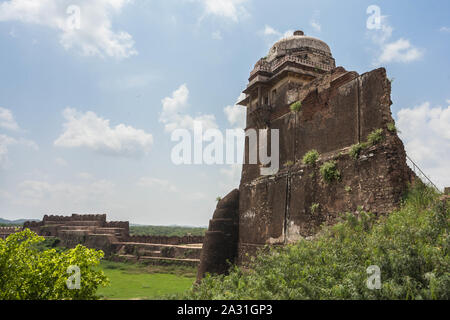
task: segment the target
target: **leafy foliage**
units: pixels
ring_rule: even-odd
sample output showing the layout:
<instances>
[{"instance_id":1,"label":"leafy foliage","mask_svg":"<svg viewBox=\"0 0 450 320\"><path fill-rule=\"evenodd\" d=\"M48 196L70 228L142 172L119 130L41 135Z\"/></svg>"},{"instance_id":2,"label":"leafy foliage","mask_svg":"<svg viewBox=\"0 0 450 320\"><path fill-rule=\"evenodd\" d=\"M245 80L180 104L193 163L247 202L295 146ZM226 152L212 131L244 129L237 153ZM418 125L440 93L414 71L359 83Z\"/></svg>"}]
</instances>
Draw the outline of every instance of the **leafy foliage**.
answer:
<instances>
[{"instance_id":1,"label":"leafy foliage","mask_svg":"<svg viewBox=\"0 0 450 320\"><path fill-rule=\"evenodd\" d=\"M313 203L310 208L310 210L312 214L316 213L319 208L320 205L317 203Z\"/></svg>"},{"instance_id":2,"label":"leafy foliage","mask_svg":"<svg viewBox=\"0 0 450 320\"><path fill-rule=\"evenodd\" d=\"M302 107L302 103L299 101L295 102L290 105L290 110L294 112L300 112Z\"/></svg>"},{"instance_id":3,"label":"leafy foliage","mask_svg":"<svg viewBox=\"0 0 450 320\"><path fill-rule=\"evenodd\" d=\"M103 272L92 268L98 265L100 260L103 256L103 252L81 246L58 253L55 249L43 250L39 245L45 240L28 229L11 235L4 240L0 239L0 300L51 300L74 299L96 299L97 287L106 285L108 281ZM80 268L81 276L80 289L67 289L67 281L70 276L67 272L69 266L76 266Z\"/></svg>"},{"instance_id":4,"label":"leafy foliage","mask_svg":"<svg viewBox=\"0 0 450 320\"><path fill-rule=\"evenodd\" d=\"M138 235L161 236L185 236L189 234L193 236L202 236L205 234L206 228L198 227L192 227L170 226L130 226L130 235Z\"/></svg>"},{"instance_id":5,"label":"leafy foliage","mask_svg":"<svg viewBox=\"0 0 450 320\"><path fill-rule=\"evenodd\" d=\"M302 160L302 163L306 165L314 165L320 156L318 151L314 149L312 149L305 154Z\"/></svg>"},{"instance_id":6,"label":"leafy foliage","mask_svg":"<svg viewBox=\"0 0 450 320\"><path fill-rule=\"evenodd\" d=\"M367 143L359 143L351 146L350 151L349 153L352 158L356 160L358 159L361 152L364 149L368 146Z\"/></svg>"},{"instance_id":7,"label":"leafy foliage","mask_svg":"<svg viewBox=\"0 0 450 320\"><path fill-rule=\"evenodd\" d=\"M376 129L369 134L367 138L367 142L371 145L375 145L381 142L384 138L383 133L383 129Z\"/></svg>"},{"instance_id":8,"label":"leafy foliage","mask_svg":"<svg viewBox=\"0 0 450 320\"><path fill-rule=\"evenodd\" d=\"M387 128L390 132L395 133L401 133L396 127L394 123L388 123L387 126Z\"/></svg>"},{"instance_id":9,"label":"leafy foliage","mask_svg":"<svg viewBox=\"0 0 450 320\"><path fill-rule=\"evenodd\" d=\"M320 172L325 182L331 182L335 180L339 180L341 176L339 170L337 170L336 165L336 161L328 161L323 164L320 168Z\"/></svg>"},{"instance_id":10,"label":"leafy foliage","mask_svg":"<svg viewBox=\"0 0 450 320\"><path fill-rule=\"evenodd\" d=\"M267 253L260 253L253 261L248 270L232 267L228 276L208 276L199 284L179 298L198 299L394 299L450 299L450 263L449 254L450 242L449 223L450 219L449 204L445 205L433 190L423 185L418 185L409 194L407 199L399 210L378 219L370 213L362 212L344 215L341 222L331 227L327 227L313 240L302 240L296 244L271 250ZM381 271L381 289L370 290L366 284L368 277L367 268L372 265L378 265Z\"/></svg>"}]
</instances>

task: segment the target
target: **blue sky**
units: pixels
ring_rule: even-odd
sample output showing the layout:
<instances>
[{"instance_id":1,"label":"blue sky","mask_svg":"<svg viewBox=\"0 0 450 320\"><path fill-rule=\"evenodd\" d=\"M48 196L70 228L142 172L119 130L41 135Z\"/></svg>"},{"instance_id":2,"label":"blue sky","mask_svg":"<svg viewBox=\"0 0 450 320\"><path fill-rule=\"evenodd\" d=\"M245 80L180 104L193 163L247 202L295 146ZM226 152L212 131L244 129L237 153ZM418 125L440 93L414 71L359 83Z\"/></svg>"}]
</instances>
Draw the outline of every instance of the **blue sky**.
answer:
<instances>
[{"instance_id":1,"label":"blue sky","mask_svg":"<svg viewBox=\"0 0 450 320\"><path fill-rule=\"evenodd\" d=\"M192 0L149 1L145 0L10 0L0 2L0 214L3 218L41 218L43 214L107 213L110 220L129 220L134 223L151 224L207 225L215 206L215 197L224 195L239 184L239 166L175 165L171 162L170 126L189 127L193 120L202 120L205 125L223 130L243 126L243 109L233 106L245 85L254 63L266 53L275 41L297 29L328 42L338 65L362 73L384 65L393 81L392 110L408 153L441 188L450 185L450 53L450 3L446 1L316 1ZM380 29L367 29L367 8L371 5L379 6L381 16ZM67 11L71 5L79 9L79 21L73 11ZM67 22L80 22L78 29Z\"/></svg>"}]
</instances>

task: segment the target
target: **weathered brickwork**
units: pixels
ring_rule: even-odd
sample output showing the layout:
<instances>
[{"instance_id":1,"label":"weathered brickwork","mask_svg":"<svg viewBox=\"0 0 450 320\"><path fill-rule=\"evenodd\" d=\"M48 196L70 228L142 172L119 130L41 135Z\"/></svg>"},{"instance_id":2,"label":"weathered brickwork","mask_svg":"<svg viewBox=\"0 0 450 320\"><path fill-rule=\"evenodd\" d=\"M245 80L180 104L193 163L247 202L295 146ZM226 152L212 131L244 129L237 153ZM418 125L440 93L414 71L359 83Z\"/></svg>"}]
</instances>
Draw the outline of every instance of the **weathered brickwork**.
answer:
<instances>
[{"instance_id":1,"label":"weathered brickwork","mask_svg":"<svg viewBox=\"0 0 450 320\"><path fill-rule=\"evenodd\" d=\"M348 72L343 67L314 69L309 68L298 61L297 70L290 69L289 64L270 74L263 61L257 64L244 91L248 96L239 103L247 107L247 129L279 129L280 161L281 169L273 176L260 176L260 164L244 164L239 191L237 254L234 261L243 264L260 249L268 245L282 245L314 236L322 225L335 223L339 215L346 212L357 213L359 208L379 215L388 213L397 208L414 175L407 165L403 143L392 128L394 121L391 115L391 85L383 67L361 75L355 72ZM382 129L383 141L366 146L356 158L349 154L352 145L366 142L369 134L378 129ZM323 181L319 167L327 161L334 161L341 178L330 182ZM315 165L303 165L302 157L313 148L321 154ZM310 46L303 41L303 36L301 32L289 39L287 47L293 50L296 44ZM310 45L320 51L313 59L329 54L332 67L331 54L321 41ZM201 269L202 272L222 273L227 271L213 267ZM279 59L286 59L288 52L284 56L270 55L272 66ZM297 101L301 103L300 111L290 111L290 105ZM230 244L217 240L213 247L217 250ZM207 253L215 250L203 251L202 261L210 259ZM246 140L245 153L248 162L249 144ZM216 259L217 265L224 266L223 261ZM303 52L299 49L291 52Z\"/></svg>"},{"instance_id":2,"label":"weathered brickwork","mask_svg":"<svg viewBox=\"0 0 450 320\"><path fill-rule=\"evenodd\" d=\"M144 260L157 263L168 261L193 265L198 265L202 248L203 236L170 237L164 236L129 236L129 221L106 221L106 214L96 215L89 214L85 215L75 214L70 216L45 215L42 221L29 221L24 223L24 228L28 228L39 235L49 238L58 238L60 241L59 245L64 247L71 248L81 244L91 248L102 250L107 258L122 261L140 261ZM0 237L5 238L12 233L22 230L22 228L0 228Z\"/></svg>"}]
</instances>

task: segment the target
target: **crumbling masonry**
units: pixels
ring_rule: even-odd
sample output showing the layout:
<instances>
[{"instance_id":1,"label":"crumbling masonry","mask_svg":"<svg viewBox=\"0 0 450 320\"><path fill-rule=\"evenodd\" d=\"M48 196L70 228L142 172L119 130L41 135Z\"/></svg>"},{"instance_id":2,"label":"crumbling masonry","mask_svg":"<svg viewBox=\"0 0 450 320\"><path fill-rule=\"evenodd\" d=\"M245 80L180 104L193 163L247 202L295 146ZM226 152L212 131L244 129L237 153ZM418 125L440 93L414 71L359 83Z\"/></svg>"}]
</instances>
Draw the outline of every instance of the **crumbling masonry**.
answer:
<instances>
[{"instance_id":1,"label":"crumbling masonry","mask_svg":"<svg viewBox=\"0 0 450 320\"><path fill-rule=\"evenodd\" d=\"M244 90L246 97L238 103L247 107L247 129L278 129L280 138L280 170L272 176L261 176L259 164L244 164L239 188L219 202L206 234L198 275L199 280L207 273L225 273L231 261L242 265L259 249L267 245L282 245L315 235L323 223L333 224L340 213L357 211L358 207L376 214L385 214L396 208L414 175L406 164L406 156L403 144L396 134L390 108L392 103L390 98L391 84L383 67L361 75L337 66L327 44L320 40L306 36L299 30L293 36L283 39L274 44L267 57L259 59L250 75L248 87ZM352 145L365 142L369 133L382 128L383 142L365 147L357 157L352 157L349 152ZM330 182L325 182L319 171L320 166L329 161L335 161L341 178ZM315 165L304 165L301 160L306 153L314 148L321 154ZM297 101L301 102L300 112L291 111L290 106ZM248 158L249 144L246 140L245 153Z\"/></svg>"}]
</instances>

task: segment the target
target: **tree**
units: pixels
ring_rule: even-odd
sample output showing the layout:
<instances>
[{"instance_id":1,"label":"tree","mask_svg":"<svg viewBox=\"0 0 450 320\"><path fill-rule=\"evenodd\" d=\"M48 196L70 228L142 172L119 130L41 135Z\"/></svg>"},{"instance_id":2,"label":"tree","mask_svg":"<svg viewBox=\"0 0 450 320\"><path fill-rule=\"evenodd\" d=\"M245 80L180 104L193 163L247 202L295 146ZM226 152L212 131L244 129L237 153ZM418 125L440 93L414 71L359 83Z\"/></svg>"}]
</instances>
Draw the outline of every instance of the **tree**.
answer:
<instances>
[{"instance_id":1,"label":"tree","mask_svg":"<svg viewBox=\"0 0 450 320\"><path fill-rule=\"evenodd\" d=\"M66 300L75 299L82 300L97 299L96 294L98 287L107 285L109 281L101 270L95 268L104 255L101 250L89 249L79 244L73 249L69 249L59 253L56 249L40 250L38 244L45 240L27 228L24 231L12 234L4 240L0 239L0 300ZM79 275L73 271L79 271Z\"/></svg>"}]
</instances>

